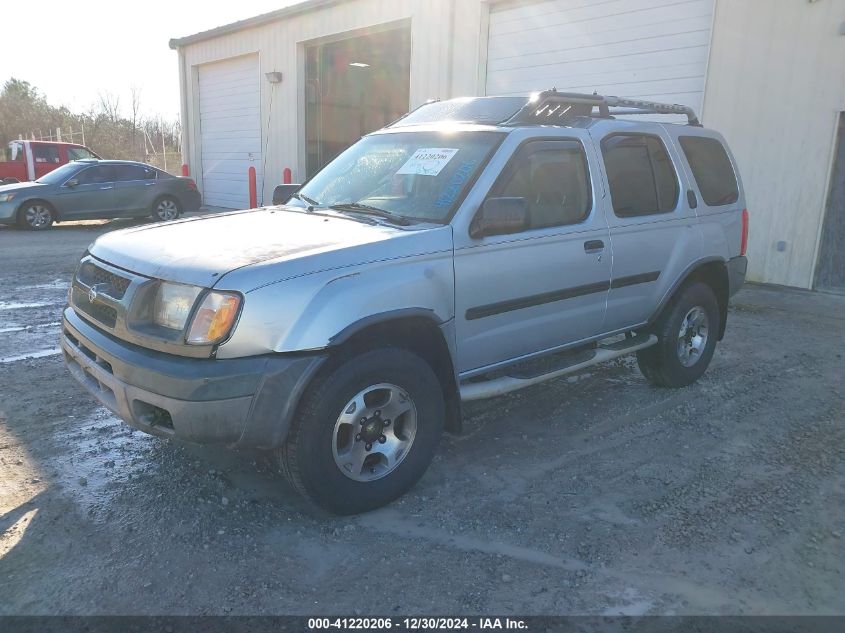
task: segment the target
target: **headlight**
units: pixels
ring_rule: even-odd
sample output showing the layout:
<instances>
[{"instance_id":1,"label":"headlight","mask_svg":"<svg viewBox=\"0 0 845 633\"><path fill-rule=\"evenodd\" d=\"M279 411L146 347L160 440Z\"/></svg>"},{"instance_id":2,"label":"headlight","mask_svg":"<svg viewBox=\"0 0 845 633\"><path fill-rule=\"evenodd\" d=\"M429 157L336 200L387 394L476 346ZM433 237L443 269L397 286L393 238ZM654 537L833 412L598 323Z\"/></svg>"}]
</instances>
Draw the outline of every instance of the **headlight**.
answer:
<instances>
[{"instance_id":1,"label":"headlight","mask_svg":"<svg viewBox=\"0 0 845 633\"><path fill-rule=\"evenodd\" d=\"M7 202L11 201L15 198L16 194L17 193L3 193L5 194L0 194L0 202Z\"/></svg>"},{"instance_id":2,"label":"headlight","mask_svg":"<svg viewBox=\"0 0 845 633\"><path fill-rule=\"evenodd\" d=\"M164 327L180 331L185 328L187 321L201 288L187 285L171 283L161 283L156 295L153 318L154 323Z\"/></svg>"},{"instance_id":3,"label":"headlight","mask_svg":"<svg viewBox=\"0 0 845 633\"><path fill-rule=\"evenodd\" d=\"M187 339L187 344L215 344L221 342L229 335L237 317L241 303L241 295L235 293L212 291L207 294L196 312L192 321Z\"/></svg>"}]
</instances>

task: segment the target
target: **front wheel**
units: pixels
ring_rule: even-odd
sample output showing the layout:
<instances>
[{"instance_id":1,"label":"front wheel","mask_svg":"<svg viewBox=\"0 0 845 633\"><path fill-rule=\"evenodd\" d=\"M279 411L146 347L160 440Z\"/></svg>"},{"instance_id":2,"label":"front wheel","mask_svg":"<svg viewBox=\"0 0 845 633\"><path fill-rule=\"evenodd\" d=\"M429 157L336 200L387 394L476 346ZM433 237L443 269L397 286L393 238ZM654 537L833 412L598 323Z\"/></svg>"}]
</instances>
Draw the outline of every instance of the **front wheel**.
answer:
<instances>
[{"instance_id":1,"label":"front wheel","mask_svg":"<svg viewBox=\"0 0 845 633\"><path fill-rule=\"evenodd\" d=\"M17 220L19 227L30 230L47 230L52 226L54 219L52 209L44 203L40 202L26 203L19 211Z\"/></svg>"},{"instance_id":2,"label":"front wheel","mask_svg":"<svg viewBox=\"0 0 845 633\"><path fill-rule=\"evenodd\" d=\"M343 361L319 377L306 393L285 444L278 452L283 472L296 489L315 504L337 514L356 514L385 505L410 489L424 473L431 461L443 429L444 401L440 382L429 365L415 354L402 349L384 348L364 353Z\"/></svg>"},{"instance_id":3,"label":"front wheel","mask_svg":"<svg viewBox=\"0 0 845 633\"><path fill-rule=\"evenodd\" d=\"M719 309L716 297L711 286L698 282L685 287L674 299L655 327L658 340L656 345L637 352L638 365L644 376L655 385L666 387L682 387L694 383L707 369L714 353L720 327Z\"/></svg>"},{"instance_id":4,"label":"front wheel","mask_svg":"<svg viewBox=\"0 0 845 633\"><path fill-rule=\"evenodd\" d=\"M177 219L181 214L181 206L179 201L172 197L168 196L159 199L155 202L153 212L153 217L158 220L163 221L169 221Z\"/></svg>"}]
</instances>

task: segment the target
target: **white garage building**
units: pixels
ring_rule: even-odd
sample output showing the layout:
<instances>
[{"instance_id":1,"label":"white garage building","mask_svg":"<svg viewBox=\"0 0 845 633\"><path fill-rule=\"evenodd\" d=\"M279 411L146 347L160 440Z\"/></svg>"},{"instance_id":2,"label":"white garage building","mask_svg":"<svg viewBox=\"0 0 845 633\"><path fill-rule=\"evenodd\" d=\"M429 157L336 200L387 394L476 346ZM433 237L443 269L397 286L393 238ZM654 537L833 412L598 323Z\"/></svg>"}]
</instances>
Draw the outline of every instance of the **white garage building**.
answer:
<instances>
[{"instance_id":1,"label":"white garage building","mask_svg":"<svg viewBox=\"0 0 845 633\"><path fill-rule=\"evenodd\" d=\"M269 200L286 167L292 170L295 183L307 178L355 140L431 98L492 94L520 95L548 88L666 101L694 106L705 125L719 129L728 139L741 167L752 221L749 255L751 280L845 292L845 74L845 0L308 0L275 12L171 41L178 53L181 83L184 156L209 205L235 208L248 206L247 169L256 168L260 203Z\"/></svg>"}]
</instances>

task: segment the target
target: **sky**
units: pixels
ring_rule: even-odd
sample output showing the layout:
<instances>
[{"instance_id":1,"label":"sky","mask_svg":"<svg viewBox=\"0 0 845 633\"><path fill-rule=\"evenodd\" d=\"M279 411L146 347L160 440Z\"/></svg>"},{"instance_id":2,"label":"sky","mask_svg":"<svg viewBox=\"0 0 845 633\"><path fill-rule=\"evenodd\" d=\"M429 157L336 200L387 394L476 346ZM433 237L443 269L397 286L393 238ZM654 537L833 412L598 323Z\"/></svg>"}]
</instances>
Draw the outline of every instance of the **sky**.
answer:
<instances>
[{"instance_id":1,"label":"sky","mask_svg":"<svg viewBox=\"0 0 845 633\"><path fill-rule=\"evenodd\" d=\"M66 106L73 111L84 111L99 101L99 95L108 93L119 98L120 108L125 115L130 112L132 85L139 87L141 114L175 120L179 118L179 87L177 53L169 48L167 41L295 4L300 0L241 0L236 2L216 0L142 0L130 3L117 0L85 0L81 3L62 0L7 0L3 5L1 22L4 33L0 41L0 85L12 77L28 81L40 91L52 106Z\"/></svg>"}]
</instances>

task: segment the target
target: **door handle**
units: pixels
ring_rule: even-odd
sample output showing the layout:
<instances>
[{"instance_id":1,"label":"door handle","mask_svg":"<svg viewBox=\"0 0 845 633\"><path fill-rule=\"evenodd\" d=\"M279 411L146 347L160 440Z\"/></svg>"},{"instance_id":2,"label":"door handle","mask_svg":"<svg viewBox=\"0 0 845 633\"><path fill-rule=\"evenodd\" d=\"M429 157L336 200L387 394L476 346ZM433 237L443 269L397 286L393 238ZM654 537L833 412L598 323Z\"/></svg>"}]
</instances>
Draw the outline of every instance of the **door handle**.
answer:
<instances>
[{"instance_id":1,"label":"door handle","mask_svg":"<svg viewBox=\"0 0 845 633\"><path fill-rule=\"evenodd\" d=\"M100 190L109 190L113 188L113 186L109 185L110 186L106 186L100 187Z\"/></svg>"},{"instance_id":2,"label":"door handle","mask_svg":"<svg viewBox=\"0 0 845 633\"><path fill-rule=\"evenodd\" d=\"M689 207L692 209L696 209L698 205L697 198L694 192L691 189L687 191L687 196Z\"/></svg>"},{"instance_id":3,"label":"door handle","mask_svg":"<svg viewBox=\"0 0 845 633\"><path fill-rule=\"evenodd\" d=\"M586 253L591 254L600 252L604 250L604 242L601 240L589 240L584 243L584 249Z\"/></svg>"}]
</instances>

